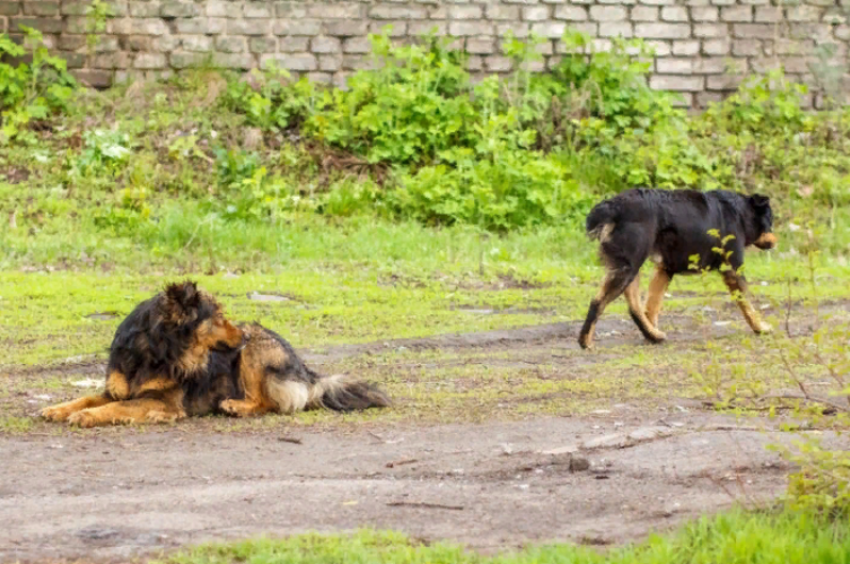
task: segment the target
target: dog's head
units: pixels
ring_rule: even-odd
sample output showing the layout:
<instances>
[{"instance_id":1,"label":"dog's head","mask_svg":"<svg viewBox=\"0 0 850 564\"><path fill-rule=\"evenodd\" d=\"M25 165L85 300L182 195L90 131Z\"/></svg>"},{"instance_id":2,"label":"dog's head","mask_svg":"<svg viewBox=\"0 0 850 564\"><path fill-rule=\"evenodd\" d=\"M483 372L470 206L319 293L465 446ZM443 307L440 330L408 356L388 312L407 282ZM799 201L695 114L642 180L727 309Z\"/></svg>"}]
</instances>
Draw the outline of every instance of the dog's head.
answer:
<instances>
[{"instance_id":1,"label":"dog's head","mask_svg":"<svg viewBox=\"0 0 850 564\"><path fill-rule=\"evenodd\" d=\"M756 194L748 197L748 205L752 212L754 234L753 245L762 250L768 250L774 248L777 243L777 236L772 232L773 224L773 214L769 197Z\"/></svg>"},{"instance_id":2,"label":"dog's head","mask_svg":"<svg viewBox=\"0 0 850 564\"><path fill-rule=\"evenodd\" d=\"M228 321L224 316L222 307L213 296L198 289L195 282L187 281L170 285L165 289L164 312L164 319L180 337L195 346L208 350L232 350L243 344L243 332Z\"/></svg>"}]
</instances>

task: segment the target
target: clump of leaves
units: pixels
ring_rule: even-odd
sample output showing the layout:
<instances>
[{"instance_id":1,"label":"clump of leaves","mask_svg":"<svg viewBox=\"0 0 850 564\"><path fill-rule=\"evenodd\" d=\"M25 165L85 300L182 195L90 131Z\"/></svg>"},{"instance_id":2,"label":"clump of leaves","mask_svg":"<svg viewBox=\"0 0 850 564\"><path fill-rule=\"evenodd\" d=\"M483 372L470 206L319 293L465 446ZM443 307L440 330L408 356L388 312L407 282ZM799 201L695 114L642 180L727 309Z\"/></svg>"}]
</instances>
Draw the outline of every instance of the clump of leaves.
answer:
<instances>
[{"instance_id":1,"label":"clump of leaves","mask_svg":"<svg viewBox=\"0 0 850 564\"><path fill-rule=\"evenodd\" d=\"M271 66L266 72L252 71L245 80L231 81L222 99L225 107L245 114L250 124L266 131L284 131L298 127L306 117L312 115L318 96L315 85L306 76L293 83L288 72Z\"/></svg>"},{"instance_id":2,"label":"clump of leaves","mask_svg":"<svg viewBox=\"0 0 850 564\"><path fill-rule=\"evenodd\" d=\"M44 120L56 112L66 109L77 84L67 70L66 63L63 59L50 55L40 32L22 25L25 36L24 45L17 45L7 34L0 34L0 144L5 144L13 139L32 140L27 134L30 122ZM31 56L31 63L25 60L27 55Z\"/></svg>"},{"instance_id":3,"label":"clump of leaves","mask_svg":"<svg viewBox=\"0 0 850 564\"><path fill-rule=\"evenodd\" d=\"M318 103L316 112L306 120L305 129L311 136L329 144L365 156L370 163L384 162L405 165L433 162L439 152L455 146L469 146L477 116L470 96L471 90L463 53L448 49L449 39L429 35L421 45L394 46L388 34L369 36L378 70L358 72L348 80L348 90L325 91Z\"/></svg>"}]
</instances>

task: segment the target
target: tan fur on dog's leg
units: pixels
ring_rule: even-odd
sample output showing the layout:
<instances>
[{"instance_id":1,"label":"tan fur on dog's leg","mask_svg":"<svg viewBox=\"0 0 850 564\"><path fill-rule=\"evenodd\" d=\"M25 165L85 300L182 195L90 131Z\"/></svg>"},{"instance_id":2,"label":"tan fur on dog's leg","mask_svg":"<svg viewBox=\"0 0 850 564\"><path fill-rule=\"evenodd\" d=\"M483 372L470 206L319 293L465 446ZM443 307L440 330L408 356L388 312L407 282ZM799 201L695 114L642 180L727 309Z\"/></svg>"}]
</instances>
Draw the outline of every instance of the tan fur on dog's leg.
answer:
<instances>
[{"instance_id":1,"label":"tan fur on dog's leg","mask_svg":"<svg viewBox=\"0 0 850 564\"><path fill-rule=\"evenodd\" d=\"M745 279L741 276L733 271L727 271L722 273L725 282L729 290L739 307L747 323L756 334L770 333L772 330L771 326L763 321L757 311L754 309L746 298L747 286Z\"/></svg>"},{"instance_id":2,"label":"tan fur on dog's leg","mask_svg":"<svg viewBox=\"0 0 850 564\"><path fill-rule=\"evenodd\" d=\"M658 328L658 321L664 296L670 283L671 277L664 268L658 266L649 286L645 309L645 313L646 317L653 327Z\"/></svg>"},{"instance_id":3,"label":"tan fur on dog's leg","mask_svg":"<svg viewBox=\"0 0 850 564\"><path fill-rule=\"evenodd\" d=\"M87 396L45 408L41 412L42 417L52 421L64 421L77 412L87 409L105 405L114 401L102 396Z\"/></svg>"},{"instance_id":4,"label":"tan fur on dog's leg","mask_svg":"<svg viewBox=\"0 0 850 564\"><path fill-rule=\"evenodd\" d=\"M627 286L624 293L629 306L629 311L632 318L640 330L644 337L652 342L657 343L666 339L666 335L662 332L656 329L649 321L644 313L640 298L639 276L635 276L631 283Z\"/></svg>"},{"instance_id":5,"label":"tan fur on dog's leg","mask_svg":"<svg viewBox=\"0 0 850 564\"><path fill-rule=\"evenodd\" d=\"M182 399L182 392L178 390L162 399L137 399L114 402L98 407L83 410L73 414L68 420L70 424L86 428L90 427L120 424L133 424L149 422L158 422L175 421L187 416L181 405Z\"/></svg>"}]
</instances>

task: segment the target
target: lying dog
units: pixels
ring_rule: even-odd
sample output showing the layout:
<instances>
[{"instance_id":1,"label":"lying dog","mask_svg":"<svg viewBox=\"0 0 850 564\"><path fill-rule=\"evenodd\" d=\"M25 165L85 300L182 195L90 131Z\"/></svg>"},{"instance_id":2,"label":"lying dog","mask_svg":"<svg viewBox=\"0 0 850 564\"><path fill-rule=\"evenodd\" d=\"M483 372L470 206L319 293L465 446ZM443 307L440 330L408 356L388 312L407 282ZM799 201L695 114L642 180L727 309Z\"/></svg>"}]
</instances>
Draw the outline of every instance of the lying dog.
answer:
<instances>
[{"instance_id":1,"label":"lying dog","mask_svg":"<svg viewBox=\"0 0 850 564\"><path fill-rule=\"evenodd\" d=\"M290 345L277 334L258 325L234 326L224 318L221 306L210 294L198 290L194 282L170 285L165 291L142 303L119 325L110 349L105 391L100 395L84 397L44 409L41 414L48 419L88 427L121 423L170 422L189 416L198 416L217 412L240 416L257 415L269 412L292 413L306 409L325 407L339 412L389 406L389 399L372 385L335 376L321 376L304 365Z\"/></svg>"},{"instance_id":2,"label":"lying dog","mask_svg":"<svg viewBox=\"0 0 850 564\"><path fill-rule=\"evenodd\" d=\"M591 302L579 338L581 348L591 348L595 325L606 306L625 292L631 316L646 339L658 343L667 337L657 327L663 297L673 276L710 270L719 271L752 330L758 334L769 331L770 327L762 321L746 299L746 282L739 270L743 264L745 247L752 245L764 250L774 248L777 240L772 232L773 214L768 197L757 195L747 196L724 190L701 192L693 190L670 191L651 189L634 189L622 193L595 206L586 218L586 233L600 242L600 254L607 271L601 290ZM648 257L656 263L656 272L650 284L645 310L640 300L639 271Z\"/></svg>"}]
</instances>

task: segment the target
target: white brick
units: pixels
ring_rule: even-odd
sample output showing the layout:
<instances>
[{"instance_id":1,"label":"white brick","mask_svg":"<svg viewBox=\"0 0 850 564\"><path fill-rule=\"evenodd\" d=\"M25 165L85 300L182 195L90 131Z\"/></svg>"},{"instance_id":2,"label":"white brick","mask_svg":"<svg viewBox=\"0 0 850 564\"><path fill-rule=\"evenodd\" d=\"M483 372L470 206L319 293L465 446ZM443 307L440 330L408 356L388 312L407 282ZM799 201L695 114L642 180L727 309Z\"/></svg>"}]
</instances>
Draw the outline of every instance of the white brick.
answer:
<instances>
[{"instance_id":1,"label":"white brick","mask_svg":"<svg viewBox=\"0 0 850 564\"><path fill-rule=\"evenodd\" d=\"M656 61L656 69L659 74L691 74L693 71L692 61L688 58L683 58L669 57L667 58L661 58Z\"/></svg>"},{"instance_id":2,"label":"white brick","mask_svg":"<svg viewBox=\"0 0 850 564\"><path fill-rule=\"evenodd\" d=\"M736 39L732 45L732 54L736 56L754 56L761 55L763 52L761 40L756 39Z\"/></svg>"},{"instance_id":3,"label":"white brick","mask_svg":"<svg viewBox=\"0 0 850 564\"><path fill-rule=\"evenodd\" d=\"M453 36L475 36L486 35L488 36L493 34L493 26L491 23L470 21L453 21L449 23L449 34Z\"/></svg>"},{"instance_id":4,"label":"white brick","mask_svg":"<svg viewBox=\"0 0 850 564\"><path fill-rule=\"evenodd\" d=\"M496 4L488 4L485 10L487 19L494 20L518 20L520 17L520 8L517 6L511 6Z\"/></svg>"},{"instance_id":5,"label":"white brick","mask_svg":"<svg viewBox=\"0 0 850 564\"><path fill-rule=\"evenodd\" d=\"M646 45L654 50L656 57L664 57L669 56L672 52L672 42L668 41L650 40L646 41Z\"/></svg>"},{"instance_id":6,"label":"white brick","mask_svg":"<svg viewBox=\"0 0 850 564\"><path fill-rule=\"evenodd\" d=\"M746 75L733 75L725 74L727 75L711 76L707 77L706 84L706 89L712 91L726 91L735 89L746 79Z\"/></svg>"},{"instance_id":7,"label":"white brick","mask_svg":"<svg viewBox=\"0 0 850 564\"><path fill-rule=\"evenodd\" d=\"M532 7L524 7L522 10L522 19L525 21L544 21L550 18L550 7L546 6L534 6Z\"/></svg>"},{"instance_id":8,"label":"white brick","mask_svg":"<svg viewBox=\"0 0 850 564\"><path fill-rule=\"evenodd\" d=\"M294 12L285 15L288 17L305 17L323 19L359 19L362 15L361 4L353 2L335 2L331 4L318 3L314 4L306 4L306 6L296 6ZM281 9L278 7L278 16L281 17ZM294 69L297 70L312 70L310 69ZM397 8L392 5L387 8ZM392 16L395 17L405 17L403 16Z\"/></svg>"},{"instance_id":9,"label":"white brick","mask_svg":"<svg viewBox=\"0 0 850 564\"><path fill-rule=\"evenodd\" d=\"M532 33L536 34L543 38L556 39L561 37L566 30L566 24L559 22L548 22L544 23L536 23L532 24L531 29Z\"/></svg>"},{"instance_id":10,"label":"white brick","mask_svg":"<svg viewBox=\"0 0 850 564\"><path fill-rule=\"evenodd\" d=\"M746 39L750 38L771 39L775 36L776 32L775 26L770 24L733 24L733 36Z\"/></svg>"},{"instance_id":11,"label":"white brick","mask_svg":"<svg viewBox=\"0 0 850 564\"><path fill-rule=\"evenodd\" d=\"M499 37L504 37L510 34L518 38L527 38L530 33L530 23L511 22L509 23L500 23L496 25L496 32Z\"/></svg>"},{"instance_id":12,"label":"white brick","mask_svg":"<svg viewBox=\"0 0 850 564\"><path fill-rule=\"evenodd\" d=\"M656 90L685 91L686 92L698 92L702 90L705 82L704 77L698 76L662 75L653 75L650 79L650 87Z\"/></svg>"},{"instance_id":13,"label":"white brick","mask_svg":"<svg viewBox=\"0 0 850 564\"><path fill-rule=\"evenodd\" d=\"M696 40L681 40L673 42L673 54L680 56L693 56L699 54L700 50L700 42Z\"/></svg>"},{"instance_id":14,"label":"white brick","mask_svg":"<svg viewBox=\"0 0 850 564\"><path fill-rule=\"evenodd\" d=\"M139 53L134 60L134 67L138 69L158 69L167 67L167 62L165 54L153 53Z\"/></svg>"},{"instance_id":15,"label":"white brick","mask_svg":"<svg viewBox=\"0 0 850 564\"><path fill-rule=\"evenodd\" d=\"M461 20L473 20L483 18L483 10L481 6L477 5L453 5L448 7L448 15L450 19Z\"/></svg>"},{"instance_id":16,"label":"white brick","mask_svg":"<svg viewBox=\"0 0 850 564\"><path fill-rule=\"evenodd\" d=\"M727 68L727 57L704 57L706 58L694 59L693 62L693 70L695 74L718 74L726 72Z\"/></svg>"},{"instance_id":17,"label":"white brick","mask_svg":"<svg viewBox=\"0 0 850 564\"><path fill-rule=\"evenodd\" d=\"M564 5L560 6L556 6L554 12L554 17L559 20L576 21L586 21L588 18L587 8L581 6Z\"/></svg>"},{"instance_id":18,"label":"white brick","mask_svg":"<svg viewBox=\"0 0 850 564\"><path fill-rule=\"evenodd\" d=\"M262 55L261 60L261 66L267 69L273 60L277 64L278 68L297 71L313 71L318 69L317 59L314 55L307 53L299 54L272 54Z\"/></svg>"},{"instance_id":19,"label":"white brick","mask_svg":"<svg viewBox=\"0 0 850 564\"><path fill-rule=\"evenodd\" d=\"M369 16L376 19L387 20L428 19L428 10L424 7L380 4L373 7L369 10ZM332 3L329 7L334 7Z\"/></svg>"},{"instance_id":20,"label":"white brick","mask_svg":"<svg viewBox=\"0 0 850 564\"><path fill-rule=\"evenodd\" d=\"M319 35L322 31L322 26L321 22L314 20L301 20L279 19L273 24L273 33L276 35L287 35L310 36Z\"/></svg>"},{"instance_id":21,"label":"white brick","mask_svg":"<svg viewBox=\"0 0 850 564\"><path fill-rule=\"evenodd\" d=\"M792 6L787 9L787 20L794 22L816 22L820 20L822 9L821 7L801 5L799 6Z\"/></svg>"},{"instance_id":22,"label":"white brick","mask_svg":"<svg viewBox=\"0 0 850 564\"><path fill-rule=\"evenodd\" d=\"M659 8L654 6L637 6L632 9L630 19L634 22L657 22L659 19Z\"/></svg>"},{"instance_id":23,"label":"white brick","mask_svg":"<svg viewBox=\"0 0 850 564\"><path fill-rule=\"evenodd\" d=\"M663 21L678 22L685 22L689 21L687 8L679 6L669 6L661 8L661 18Z\"/></svg>"},{"instance_id":24,"label":"white brick","mask_svg":"<svg viewBox=\"0 0 850 564\"><path fill-rule=\"evenodd\" d=\"M494 40L491 38L470 38L466 40L466 52L477 55L490 54L495 52Z\"/></svg>"},{"instance_id":25,"label":"white brick","mask_svg":"<svg viewBox=\"0 0 850 564\"><path fill-rule=\"evenodd\" d=\"M706 55L728 55L731 48L731 43L729 39L724 38L720 39L714 39L704 40L702 43L702 53Z\"/></svg>"},{"instance_id":26,"label":"white brick","mask_svg":"<svg viewBox=\"0 0 850 564\"><path fill-rule=\"evenodd\" d=\"M753 8L750 6L730 6L721 8L720 15L721 21L728 22L751 22L753 18Z\"/></svg>"},{"instance_id":27,"label":"white brick","mask_svg":"<svg viewBox=\"0 0 850 564\"><path fill-rule=\"evenodd\" d=\"M329 54L334 53L341 53L341 43L339 39L335 37L323 37L321 36L312 38L310 42L310 50L315 53Z\"/></svg>"},{"instance_id":28,"label":"white brick","mask_svg":"<svg viewBox=\"0 0 850 564\"><path fill-rule=\"evenodd\" d=\"M366 37L352 37L344 40L343 45L343 51L346 53L369 53L371 50L371 45L369 41Z\"/></svg>"},{"instance_id":29,"label":"white brick","mask_svg":"<svg viewBox=\"0 0 850 564\"><path fill-rule=\"evenodd\" d=\"M694 22L715 22L719 20L719 10L717 7L709 6L703 7L695 7L691 8L691 16Z\"/></svg>"},{"instance_id":30,"label":"white brick","mask_svg":"<svg viewBox=\"0 0 850 564\"><path fill-rule=\"evenodd\" d=\"M727 34L727 26L724 24L694 24L694 36L700 38L716 38L725 37Z\"/></svg>"},{"instance_id":31,"label":"white brick","mask_svg":"<svg viewBox=\"0 0 850 564\"><path fill-rule=\"evenodd\" d=\"M590 16L591 20L603 22L618 21L622 21L626 19L628 15L627 9L620 6L590 6Z\"/></svg>"},{"instance_id":32,"label":"white brick","mask_svg":"<svg viewBox=\"0 0 850 564\"><path fill-rule=\"evenodd\" d=\"M635 35L640 38L657 39L684 39L691 37L691 27L689 24L675 23L637 23L635 26Z\"/></svg>"},{"instance_id":33,"label":"white brick","mask_svg":"<svg viewBox=\"0 0 850 564\"><path fill-rule=\"evenodd\" d=\"M631 22L604 22L599 24L599 28L598 35L603 38L610 37L617 37L630 38L634 36Z\"/></svg>"}]
</instances>

